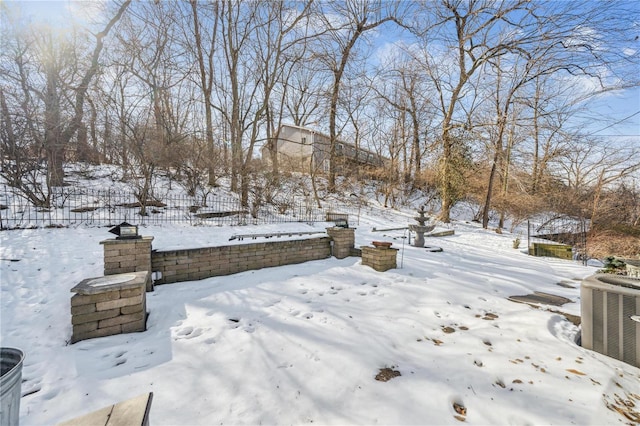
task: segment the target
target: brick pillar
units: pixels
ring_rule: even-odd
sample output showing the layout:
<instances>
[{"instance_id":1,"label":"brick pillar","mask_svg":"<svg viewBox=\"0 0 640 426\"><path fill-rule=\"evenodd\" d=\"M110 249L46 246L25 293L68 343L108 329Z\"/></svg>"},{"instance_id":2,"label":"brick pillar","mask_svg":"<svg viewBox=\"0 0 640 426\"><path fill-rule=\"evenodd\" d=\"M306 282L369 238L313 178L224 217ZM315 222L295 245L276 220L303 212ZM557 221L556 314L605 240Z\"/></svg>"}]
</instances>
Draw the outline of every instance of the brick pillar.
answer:
<instances>
[{"instance_id":1,"label":"brick pillar","mask_svg":"<svg viewBox=\"0 0 640 426\"><path fill-rule=\"evenodd\" d=\"M327 234L333 239L333 254L336 258L340 259L348 257L355 244L355 228L330 227L332 228L327 228Z\"/></svg>"},{"instance_id":2,"label":"brick pillar","mask_svg":"<svg viewBox=\"0 0 640 426\"><path fill-rule=\"evenodd\" d=\"M396 260L398 250L393 248L378 248L366 246L362 246L362 263L363 265L372 267L375 271L383 272L397 267Z\"/></svg>"},{"instance_id":3,"label":"brick pillar","mask_svg":"<svg viewBox=\"0 0 640 426\"><path fill-rule=\"evenodd\" d=\"M85 279L70 290L76 294L71 299L72 328L73 332L71 343L86 339L130 332L145 331L146 327L146 294L145 290L151 280L149 271Z\"/></svg>"},{"instance_id":4,"label":"brick pillar","mask_svg":"<svg viewBox=\"0 0 640 426\"><path fill-rule=\"evenodd\" d=\"M104 275L110 275L131 272L136 272L145 271L152 272L151 259L152 243L153 237L148 236L137 239L110 239L99 242L104 246ZM152 291L153 287L151 279L145 290Z\"/></svg>"}]
</instances>

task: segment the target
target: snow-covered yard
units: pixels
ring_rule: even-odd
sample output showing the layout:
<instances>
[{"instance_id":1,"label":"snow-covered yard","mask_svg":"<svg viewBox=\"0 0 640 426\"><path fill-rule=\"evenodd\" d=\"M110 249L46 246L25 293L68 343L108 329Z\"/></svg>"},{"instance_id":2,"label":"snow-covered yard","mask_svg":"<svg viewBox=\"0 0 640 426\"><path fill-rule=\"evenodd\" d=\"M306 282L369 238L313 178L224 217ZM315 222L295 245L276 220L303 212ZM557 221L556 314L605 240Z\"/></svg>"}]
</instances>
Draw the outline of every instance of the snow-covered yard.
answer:
<instances>
[{"instance_id":1,"label":"snow-covered yard","mask_svg":"<svg viewBox=\"0 0 640 426\"><path fill-rule=\"evenodd\" d=\"M570 261L531 257L512 247L513 235L499 235L472 223L454 222L455 236L427 239L427 244L444 248L439 254L403 244L403 231L375 232L371 229L407 225L407 216L363 216L356 232L356 247L376 240L392 241L398 251L398 268L382 273L362 265L359 258L329 259L162 286L147 294L148 331L94 339L71 345L70 288L83 279L103 275L101 240L109 238L105 228L19 230L0 232L1 316L1 345L21 348L25 353L20 420L22 425L54 424L146 392L154 392L150 421L155 425L272 424L476 424L630 424L640 410L640 370L574 344L579 329L560 314L509 301L506 297L540 291L566 297L574 302L552 309L580 316L579 281L596 270ZM275 227L209 228L142 228L141 234L154 236L154 249L227 244L233 233L271 232ZM277 226L278 231L323 229L328 224L290 224ZM386 382L374 379L384 367L402 374Z\"/></svg>"}]
</instances>

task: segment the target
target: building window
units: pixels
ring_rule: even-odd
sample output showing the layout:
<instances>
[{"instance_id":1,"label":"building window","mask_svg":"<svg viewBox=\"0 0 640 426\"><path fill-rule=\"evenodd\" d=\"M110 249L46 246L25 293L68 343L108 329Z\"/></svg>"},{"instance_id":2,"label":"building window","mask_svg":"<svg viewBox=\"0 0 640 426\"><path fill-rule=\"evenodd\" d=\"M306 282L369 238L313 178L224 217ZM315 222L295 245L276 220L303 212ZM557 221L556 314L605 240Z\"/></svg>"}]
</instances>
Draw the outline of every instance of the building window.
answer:
<instances>
[{"instance_id":1,"label":"building window","mask_svg":"<svg viewBox=\"0 0 640 426\"><path fill-rule=\"evenodd\" d=\"M302 138L301 140L303 145L304 145L308 142L307 141L306 137L302 137Z\"/></svg>"}]
</instances>

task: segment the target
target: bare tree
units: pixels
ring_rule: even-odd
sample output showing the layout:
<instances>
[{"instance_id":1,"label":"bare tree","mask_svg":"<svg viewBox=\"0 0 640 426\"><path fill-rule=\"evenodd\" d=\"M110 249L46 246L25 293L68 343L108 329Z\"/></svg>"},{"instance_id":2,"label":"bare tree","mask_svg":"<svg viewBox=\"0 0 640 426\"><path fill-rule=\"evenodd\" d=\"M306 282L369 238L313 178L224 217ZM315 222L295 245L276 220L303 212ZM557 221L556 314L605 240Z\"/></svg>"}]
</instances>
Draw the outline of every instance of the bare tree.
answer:
<instances>
[{"instance_id":1,"label":"bare tree","mask_svg":"<svg viewBox=\"0 0 640 426\"><path fill-rule=\"evenodd\" d=\"M290 62L299 60L300 55L295 50L296 45L308 37L299 27L303 27L310 3L303 3L301 10L282 1L263 3L233 1L221 4L219 15L221 49L220 62L220 79L216 81L218 101L215 105L229 129L229 138L231 146L231 188L240 194L242 204L247 206L253 163L253 154L267 119L274 120L278 110L273 108L275 88L285 80L290 66ZM269 130L268 141L273 139L273 125Z\"/></svg>"},{"instance_id":2,"label":"bare tree","mask_svg":"<svg viewBox=\"0 0 640 426\"><path fill-rule=\"evenodd\" d=\"M98 72L100 66L99 59L105 43L105 39L129 6L132 0L126 0L120 4L112 17L106 24L103 29L95 34L92 49L87 38L88 32L75 28L69 39L55 35L51 29L31 27L22 31L13 31L10 36L25 38L16 42L12 63L1 72L3 77L9 86L19 87L23 101L14 105L21 105L21 117L29 123L26 127L33 142L44 150L47 167L46 190L40 192L45 193L49 191L49 187L63 185L64 181L63 163L65 156L65 149L69 147L71 140L83 126L85 101L91 82ZM4 96L7 109L15 104L7 102L5 91ZM84 62L81 58L84 54L88 54L89 60ZM18 117L15 113L8 112L11 119ZM48 199L40 199L40 203L48 204Z\"/></svg>"},{"instance_id":3,"label":"bare tree","mask_svg":"<svg viewBox=\"0 0 640 426\"><path fill-rule=\"evenodd\" d=\"M263 64L261 77L265 123L266 143L271 156L272 170L270 175L271 185L277 185L279 178L277 147L278 133L283 121L286 107L286 100L292 90L290 84L293 75L305 66L304 58L307 54L307 45L315 36L309 29L310 24L309 20L312 1L308 0L299 4L301 9L288 7L285 1L273 1L259 11L265 24L257 34L256 40L260 48L257 55ZM301 99L307 99L307 95L302 93ZM310 105L309 110L315 109Z\"/></svg>"},{"instance_id":4,"label":"bare tree","mask_svg":"<svg viewBox=\"0 0 640 426\"><path fill-rule=\"evenodd\" d=\"M212 93L214 82L215 65L214 58L218 34L218 22L219 6L218 2L214 2L209 5L205 5L195 0L190 0L193 34L195 44L187 43L187 46L192 46L195 51L198 66L199 78L199 84L202 91L203 102L205 110L205 130L206 146L208 150L209 158L209 165L208 170L209 178L208 185L216 185L217 178L217 173L215 165L216 161L216 152L214 140L213 107L212 109ZM211 28L207 25L203 25L200 17L202 8L205 15L205 21L213 24Z\"/></svg>"},{"instance_id":5,"label":"bare tree","mask_svg":"<svg viewBox=\"0 0 640 426\"><path fill-rule=\"evenodd\" d=\"M515 131L514 127L517 120L517 96L521 89L540 74L550 72L548 68L537 67L537 61L541 59L532 56L524 58L518 55L506 55L502 57L498 57L488 62L488 68L496 73L489 74L493 77L489 90L493 92L491 101L493 111L491 115L495 118L493 122L488 124L489 146L492 153L491 165L486 188L486 194L482 210L482 228L487 228L496 178L501 177L502 196L505 197L508 184L508 172L510 164L510 156L513 145ZM503 226L504 215L502 213L499 228ZM485 81L491 77L485 73Z\"/></svg>"},{"instance_id":6,"label":"bare tree","mask_svg":"<svg viewBox=\"0 0 640 426\"><path fill-rule=\"evenodd\" d=\"M523 49L531 36L531 22L527 22L530 13L528 1L519 1L498 3L487 1L470 2L442 0L434 5L429 14L431 19L425 21L424 31L417 31L425 48L418 59L431 80L436 91L442 121L439 140L441 146L440 169L440 195L442 202L440 219L446 222L450 221L450 211L461 190L456 184L462 182L455 176L459 173L455 168L460 162L459 153L464 152L463 138L455 137L455 133L471 127L470 113L473 103L463 104L466 95L473 92L474 79L486 63L509 52L517 52ZM435 52L425 49L433 43L438 43L452 49L450 57L446 51Z\"/></svg>"},{"instance_id":7,"label":"bare tree","mask_svg":"<svg viewBox=\"0 0 640 426\"><path fill-rule=\"evenodd\" d=\"M329 168L328 183L330 192L335 192L336 178L336 146L339 135L337 131L337 118L342 82L347 66L352 59L356 45L361 38L367 33L390 21L398 22L397 13L397 4L368 0L347 0L327 2L328 10L322 8L319 15L328 31L326 37L317 54L319 59L323 62L332 75L332 82L329 106L329 134L330 138L329 155Z\"/></svg>"},{"instance_id":8,"label":"bare tree","mask_svg":"<svg viewBox=\"0 0 640 426\"><path fill-rule=\"evenodd\" d=\"M380 65L379 77L371 82L378 95L401 114L406 116L406 124L402 126L402 135L406 135L410 138L410 142L403 150L405 154L402 171L404 175L404 181L413 187L421 180L423 156L431 147L427 137L430 132L433 120L437 114L430 98L433 88L428 85L417 63L408 53L403 50L412 48L404 46L399 52L393 55Z\"/></svg>"},{"instance_id":9,"label":"bare tree","mask_svg":"<svg viewBox=\"0 0 640 426\"><path fill-rule=\"evenodd\" d=\"M148 124L154 128L153 132L160 140L161 144L167 148L165 157L157 165L167 167L171 165L171 145L184 138L181 122L185 114L180 111L184 103L174 102L182 97L178 93L187 89L182 83L191 70L185 67L183 52L178 50L176 41L179 36L176 23L178 12L172 3L144 3L136 5L136 14L132 14L124 21L118 36L120 51L117 59L127 72L135 76L138 81L137 89L149 100L152 113L152 121Z\"/></svg>"},{"instance_id":10,"label":"bare tree","mask_svg":"<svg viewBox=\"0 0 640 426\"><path fill-rule=\"evenodd\" d=\"M318 113L324 109L324 98L323 93L325 93L329 84L329 79L313 65L315 56L311 53L304 56L297 62L297 66L292 68L285 85L287 89L283 97L283 104L284 108L283 115L289 117L293 124L297 126L304 126L311 123L319 121Z\"/></svg>"},{"instance_id":11,"label":"bare tree","mask_svg":"<svg viewBox=\"0 0 640 426\"><path fill-rule=\"evenodd\" d=\"M559 158L556 164L560 173L558 176L571 192L579 196L594 188L597 196L599 192L616 181L620 181L640 169L640 147L626 144L621 145L610 142L600 141L595 138L581 138L577 135L572 144L563 157ZM597 211L597 203L595 203L593 211Z\"/></svg>"}]
</instances>

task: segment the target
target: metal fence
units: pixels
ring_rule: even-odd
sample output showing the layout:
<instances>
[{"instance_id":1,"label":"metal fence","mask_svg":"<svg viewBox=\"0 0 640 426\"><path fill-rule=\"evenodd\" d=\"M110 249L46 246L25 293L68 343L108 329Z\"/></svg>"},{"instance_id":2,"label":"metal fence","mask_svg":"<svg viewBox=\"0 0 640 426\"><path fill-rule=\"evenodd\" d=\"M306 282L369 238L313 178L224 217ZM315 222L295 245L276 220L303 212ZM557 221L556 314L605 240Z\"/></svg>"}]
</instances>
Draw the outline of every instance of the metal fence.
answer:
<instances>
[{"instance_id":1,"label":"metal fence","mask_svg":"<svg viewBox=\"0 0 640 426\"><path fill-rule=\"evenodd\" d=\"M297 200L277 205L252 203L249 207L243 207L239 199L228 196L209 196L205 206L200 198L183 195L168 195L160 201L146 201L144 207L132 192L109 190L100 190L66 187L55 188L51 195L51 207L45 208L37 207L10 187L3 184L0 188L0 230L45 227L62 227L78 225L101 226L111 226L124 221L142 225L183 224L210 226L287 223L285 222L313 222L326 221L328 212L337 212L355 215L358 210L358 206L340 205L333 203L323 203L322 209L309 200Z\"/></svg>"}]
</instances>

